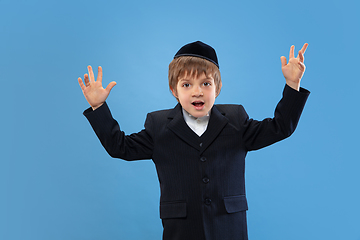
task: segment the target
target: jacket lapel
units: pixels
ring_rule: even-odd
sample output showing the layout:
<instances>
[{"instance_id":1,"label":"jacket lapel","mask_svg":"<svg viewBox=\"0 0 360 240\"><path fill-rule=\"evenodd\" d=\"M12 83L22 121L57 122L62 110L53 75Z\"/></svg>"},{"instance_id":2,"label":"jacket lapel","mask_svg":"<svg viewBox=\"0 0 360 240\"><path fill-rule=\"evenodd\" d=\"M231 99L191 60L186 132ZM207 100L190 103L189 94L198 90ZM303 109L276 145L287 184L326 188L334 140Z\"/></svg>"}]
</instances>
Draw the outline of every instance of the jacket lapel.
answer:
<instances>
[{"instance_id":1,"label":"jacket lapel","mask_svg":"<svg viewBox=\"0 0 360 240\"><path fill-rule=\"evenodd\" d=\"M179 137L184 141L201 152L203 152L215 139L228 122L228 118L224 117L224 113L219 112L219 110L214 106L211 113L207 129L201 137L199 137L189 128L184 119L182 113L182 108L180 104L177 105L170 113L168 117L170 121L168 124L169 129L175 133Z\"/></svg>"},{"instance_id":2,"label":"jacket lapel","mask_svg":"<svg viewBox=\"0 0 360 240\"><path fill-rule=\"evenodd\" d=\"M182 113L182 108L180 104L177 104L175 108L171 111L168 117L170 121L167 126L172 131L179 137L184 141L190 145L198 150L200 150L201 149L200 144L200 140L198 136L189 128L184 119Z\"/></svg>"},{"instance_id":3,"label":"jacket lapel","mask_svg":"<svg viewBox=\"0 0 360 240\"><path fill-rule=\"evenodd\" d=\"M224 117L225 113L221 113L216 107L215 104L212 109L207 129L204 133L200 138L202 143L201 152L202 153L216 138L217 137L228 122L228 120L225 116Z\"/></svg>"}]
</instances>

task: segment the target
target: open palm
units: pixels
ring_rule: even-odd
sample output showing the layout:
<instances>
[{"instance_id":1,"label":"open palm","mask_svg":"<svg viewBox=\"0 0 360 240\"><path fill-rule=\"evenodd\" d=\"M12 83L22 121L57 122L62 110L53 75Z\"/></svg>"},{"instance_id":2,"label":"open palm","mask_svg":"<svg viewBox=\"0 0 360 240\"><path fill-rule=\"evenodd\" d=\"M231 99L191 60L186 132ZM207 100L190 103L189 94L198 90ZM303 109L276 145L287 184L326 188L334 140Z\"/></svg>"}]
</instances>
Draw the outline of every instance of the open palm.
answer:
<instances>
[{"instance_id":1,"label":"open palm","mask_svg":"<svg viewBox=\"0 0 360 240\"><path fill-rule=\"evenodd\" d=\"M84 78L85 84L83 82L81 78L79 76L78 80L79 84L86 99L90 105L93 109L94 110L102 105L106 100L111 90L116 84L114 81L108 84L108 86L104 89L102 85L102 69L99 65L98 70L98 74L97 79L95 82L94 74L91 66L88 66L88 70L89 74L84 74Z\"/></svg>"}]
</instances>

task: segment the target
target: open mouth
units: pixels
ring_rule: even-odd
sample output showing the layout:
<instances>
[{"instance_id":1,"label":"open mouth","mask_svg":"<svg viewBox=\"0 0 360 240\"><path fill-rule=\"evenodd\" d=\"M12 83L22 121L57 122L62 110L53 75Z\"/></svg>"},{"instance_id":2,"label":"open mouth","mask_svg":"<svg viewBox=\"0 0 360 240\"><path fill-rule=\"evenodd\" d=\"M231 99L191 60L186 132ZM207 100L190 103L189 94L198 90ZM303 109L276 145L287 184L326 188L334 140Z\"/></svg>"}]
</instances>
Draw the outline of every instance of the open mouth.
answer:
<instances>
[{"instance_id":1,"label":"open mouth","mask_svg":"<svg viewBox=\"0 0 360 240\"><path fill-rule=\"evenodd\" d=\"M201 101L198 102L197 100L196 102L192 102L192 106L193 105L196 107L202 107L204 104L204 102L199 102Z\"/></svg>"}]
</instances>

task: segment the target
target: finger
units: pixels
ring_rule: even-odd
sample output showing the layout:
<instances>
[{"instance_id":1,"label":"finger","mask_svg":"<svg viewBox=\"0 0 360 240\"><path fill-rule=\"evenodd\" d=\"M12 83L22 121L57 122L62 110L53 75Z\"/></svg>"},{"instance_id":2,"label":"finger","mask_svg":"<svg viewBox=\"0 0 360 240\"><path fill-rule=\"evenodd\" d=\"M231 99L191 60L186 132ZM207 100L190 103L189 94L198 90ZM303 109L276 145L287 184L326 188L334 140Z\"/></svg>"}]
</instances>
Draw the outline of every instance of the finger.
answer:
<instances>
[{"instance_id":1,"label":"finger","mask_svg":"<svg viewBox=\"0 0 360 240\"><path fill-rule=\"evenodd\" d=\"M283 67L287 65L287 60L285 56L283 56L281 57L281 61L282 67Z\"/></svg>"},{"instance_id":2,"label":"finger","mask_svg":"<svg viewBox=\"0 0 360 240\"><path fill-rule=\"evenodd\" d=\"M303 54L304 54L308 46L308 43L305 43L302 48L301 51Z\"/></svg>"},{"instance_id":3,"label":"finger","mask_svg":"<svg viewBox=\"0 0 360 240\"><path fill-rule=\"evenodd\" d=\"M293 44L290 49L289 57L289 61L291 58L294 58L294 51L295 47Z\"/></svg>"},{"instance_id":4,"label":"finger","mask_svg":"<svg viewBox=\"0 0 360 240\"><path fill-rule=\"evenodd\" d=\"M301 63L305 62L304 61L304 56L301 50L300 50L298 54L298 57Z\"/></svg>"},{"instance_id":5,"label":"finger","mask_svg":"<svg viewBox=\"0 0 360 240\"><path fill-rule=\"evenodd\" d=\"M85 88L86 88L81 78L79 76L78 81L80 86L83 91Z\"/></svg>"},{"instance_id":6,"label":"finger","mask_svg":"<svg viewBox=\"0 0 360 240\"><path fill-rule=\"evenodd\" d=\"M84 74L84 77L85 85L88 86L90 85L88 74Z\"/></svg>"},{"instance_id":7,"label":"finger","mask_svg":"<svg viewBox=\"0 0 360 240\"><path fill-rule=\"evenodd\" d=\"M106 88L106 90L110 92L112 89L116 84L116 82L114 81L112 82L110 82Z\"/></svg>"},{"instance_id":8,"label":"finger","mask_svg":"<svg viewBox=\"0 0 360 240\"><path fill-rule=\"evenodd\" d=\"M95 80L93 71L91 66L89 64L88 69L90 80L90 82L94 82Z\"/></svg>"},{"instance_id":9,"label":"finger","mask_svg":"<svg viewBox=\"0 0 360 240\"><path fill-rule=\"evenodd\" d=\"M103 76L102 72L102 68L100 65L98 68L98 72L97 81L102 82L102 74Z\"/></svg>"},{"instance_id":10,"label":"finger","mask_svg":"<svg viewBox=\"0 0 360 240\"><path fill-rule=\"evenodd\" d=\"M299 67L302 72L304 72L306 67L305 66L303 62L299 62Z\"/></svg>"}]
</instances>

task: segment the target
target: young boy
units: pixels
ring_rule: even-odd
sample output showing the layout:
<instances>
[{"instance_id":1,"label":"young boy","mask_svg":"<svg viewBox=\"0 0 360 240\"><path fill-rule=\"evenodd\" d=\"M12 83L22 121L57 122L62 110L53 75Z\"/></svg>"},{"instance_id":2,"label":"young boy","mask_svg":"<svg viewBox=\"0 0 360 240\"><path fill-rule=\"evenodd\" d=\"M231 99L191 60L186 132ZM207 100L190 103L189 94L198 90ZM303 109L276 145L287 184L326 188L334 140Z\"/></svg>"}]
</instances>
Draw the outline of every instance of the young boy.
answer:
<instances>
[{"instance_id":1,"label":"young boy","mask_svg":"<svg viewBox=\"0 0 360 240\"><path fill-rule=\"evenodd\" d=\"M281 57L282 69L286 82L282 97L275 110L275 116L261 121L250 119L241 105L214 105L215 99L220 92L222 84L216 52L212 47L198 41L184 46L178 51L169 66L169 85L172 93L179 103L172 109L148 113L143 131L126 136L121 130L117 122L113 119L105 100L116 83L112 82L104 89L102 85L102 68L98 67L98 76L96 82L91 66L87 67L90 75L84 74L85 85L80 77L78 81L85 97L91 106L84 113L107 152L113 157L129 160L152 159L156 167L161 188L160 207L160 216L163 226L163 240L248 240L246 217L247 204L244 177L245 157L248 151L259 149L281 140L291 135L295 129L309 93L308 91L300 87L300 81L305 70L304 55L307 44L299 51L298 56L294 58L294 45L290 49L290 56L288 64L285 57Z\"/></svg>"}]
</instances>

